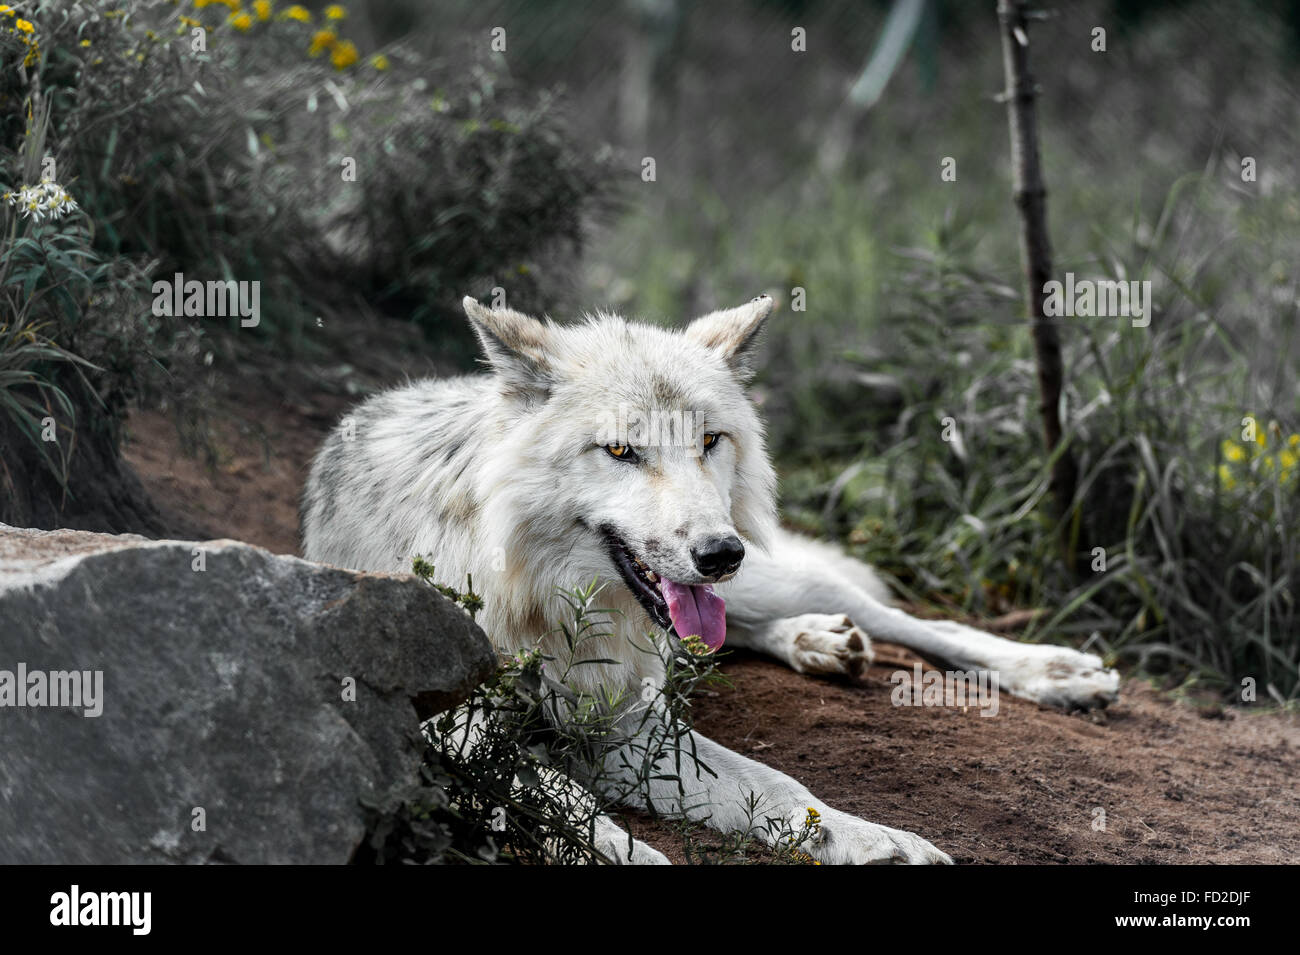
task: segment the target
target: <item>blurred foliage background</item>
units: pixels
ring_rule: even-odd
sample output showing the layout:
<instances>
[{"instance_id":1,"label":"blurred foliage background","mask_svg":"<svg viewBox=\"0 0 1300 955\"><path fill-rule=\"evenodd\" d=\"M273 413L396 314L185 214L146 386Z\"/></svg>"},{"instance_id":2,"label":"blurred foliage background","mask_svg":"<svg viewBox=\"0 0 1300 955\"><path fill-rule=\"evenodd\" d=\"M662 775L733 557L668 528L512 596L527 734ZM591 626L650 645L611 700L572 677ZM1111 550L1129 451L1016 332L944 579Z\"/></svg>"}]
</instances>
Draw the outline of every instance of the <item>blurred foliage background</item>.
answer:
<instances>
[{"instance_id":1,"label":"blurred foliage background","mask_svg":"<svg viewBox=\"0 0 1300 955\"><path fill-rule=\"evenodd\" d=\"M1146 329L1122 319L1063 318L1069 437L1082 477L1061 538L1048 506L1032 353L1024 318L995 0L630 0L598 4L551 0L373 0L342 5L64 0L17 6L0 25L0 180L16 189L48 153L83 213L50 223L8 214L0 275L3 521L147 529L144 504L93 506L96 490L32 437L47 412L77 439L60 446L110 452L130 401L198 401L204 355L252 348L289 364L321 348L312 317L362 299L381 321L418 322L425 347L450 367L473 368L473 347L455 303L500 287L514 306L564 319L601 306L669 325L767 290L785 305L772 322L757 392L769 421L787 520L878 564L910 600L982 618L1035 609L1028 639L1067 639L1176 684L1206 684L1239 699L1244 681L1281 702L1300 698L1298 347L1300 11L1284 1L1106 0L1046 4L1030 35L1056 274L1152 282L1153 319ZM263 281L263 324L252 334L150 316L148 280L176 273ZM889 57L890 16L903 40ZM644 157L655 159L655 181L641 179ZM956 181L939 176L950 156Z\"/></svg>"}]
</instances>

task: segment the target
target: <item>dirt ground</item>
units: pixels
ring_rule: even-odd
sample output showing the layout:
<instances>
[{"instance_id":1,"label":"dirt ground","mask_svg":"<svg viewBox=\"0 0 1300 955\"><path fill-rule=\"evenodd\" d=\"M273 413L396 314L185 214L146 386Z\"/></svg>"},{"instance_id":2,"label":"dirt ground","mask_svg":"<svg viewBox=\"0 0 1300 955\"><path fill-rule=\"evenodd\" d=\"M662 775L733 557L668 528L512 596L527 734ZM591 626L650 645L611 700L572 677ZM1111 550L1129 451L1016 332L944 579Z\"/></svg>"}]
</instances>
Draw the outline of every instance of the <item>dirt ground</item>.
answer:
<instances>
[{"instance_id":1,"label":"dirt ground","mask_svg":"<svg viewBox=\"0 0 1300 955\"><path fill-rule=\"evenodd\" d=\"M721 667L734 684L698 701L696 726L704 735L798 778L829 805L876 822L917 832L963 863L1291 863L1300 856L1300 714L1180 701L1138 679L1125 679L1119 702L1099 715L1068 715L1003 695L996 717L954 707L891 706L889 674L916 659L897 648L877 644L877 663L861 684L804 677L757 656L736 652ZM217 399L223 413L213 416L214 465L183 454L171 418L157 410L134 413L124 454L181 537L195 534L242 539L283 554L297 553L297 499L310 459L327 428L351 401L340 389L316 390L305 380L278 382L275 388L231 382ZM636 834L680 862L683 838L670 826L629 813L623 818Z\"/></svg>"},{"instance_id":2,"label":"dirt ground","mask_svg":"<svg viewBox=\"0 0 1300 955\"><path fill-rule=\"evenodd\" d=\"M699 702L696 728L727 747L792 775L832 806L870 820L921 834L960 863L1292 863L1300 852L1300 793L1297 789L1300 731L1295 717L1227 711L1175 702L1140 680L1125 680L1119 702L1101 715L1068 715L1003 695L997 717L951 707L894 707L890 702L892 665L872 667L863 686L801 677L766 659L740 652L723 668L735 686ZM683 860L682 838L669 827L642 817L628 820L636 834L677 861Z\"/></svg>"}]
</instances>

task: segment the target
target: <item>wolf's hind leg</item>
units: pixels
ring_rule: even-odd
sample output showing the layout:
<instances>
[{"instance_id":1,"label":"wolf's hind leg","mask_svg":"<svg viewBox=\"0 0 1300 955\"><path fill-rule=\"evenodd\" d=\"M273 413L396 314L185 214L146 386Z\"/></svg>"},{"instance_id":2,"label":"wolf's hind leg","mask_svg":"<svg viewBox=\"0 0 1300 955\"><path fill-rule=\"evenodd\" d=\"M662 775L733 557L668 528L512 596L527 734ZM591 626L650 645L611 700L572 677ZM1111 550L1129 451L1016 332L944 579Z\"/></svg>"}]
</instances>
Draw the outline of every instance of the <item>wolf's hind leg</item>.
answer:
<instances>
[{"instance_id":1,"label":"wolf's hind leg","mask_svg":"<svg viewBox=\"0 0 1300 955\"><path fill-rule=\"evenodd\" d=\"M748 648L770 656L786 664L799 673L821 675L846 675L856 680L862 678L874 657L869 637L844 614L807 613L768 621L749 626L740 625L729 627L727 637L728 645Z\"/></svg>"}]
</instances>

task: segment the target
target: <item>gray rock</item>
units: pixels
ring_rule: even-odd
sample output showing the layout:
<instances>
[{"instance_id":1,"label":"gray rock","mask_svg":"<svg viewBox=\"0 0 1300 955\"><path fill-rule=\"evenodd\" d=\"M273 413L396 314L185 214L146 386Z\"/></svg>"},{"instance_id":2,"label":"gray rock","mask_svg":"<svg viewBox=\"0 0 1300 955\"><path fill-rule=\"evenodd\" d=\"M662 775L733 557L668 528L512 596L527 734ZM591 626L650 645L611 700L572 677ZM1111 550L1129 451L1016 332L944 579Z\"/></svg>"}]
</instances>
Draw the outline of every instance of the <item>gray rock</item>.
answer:
<instances>
[{"instance_id":1,"label":"gray rock","mask_svg":"<svg viewBox=\"0 0 1300 955\"><path fill-rule=\"evenodd\" d=\"M22 530L0 524L0 704L7 670L12 692L20 664L27 670L29 695L33 671L102 671L102 714L86 717L89 698L80 707L0 705L0 863L125 863L138 862L345 863L365 833L360 799L383 800L414 779L419 719L460 702L497 667L488 639L460 608L416 577L353 573L284 556L234 541L180 542L78 532ZM344 701L344 679L355 679L355 702ZM194 831L201 808L207 829ZM205 570L194 569L199 547Z\"/></svg>"}]
</instances>

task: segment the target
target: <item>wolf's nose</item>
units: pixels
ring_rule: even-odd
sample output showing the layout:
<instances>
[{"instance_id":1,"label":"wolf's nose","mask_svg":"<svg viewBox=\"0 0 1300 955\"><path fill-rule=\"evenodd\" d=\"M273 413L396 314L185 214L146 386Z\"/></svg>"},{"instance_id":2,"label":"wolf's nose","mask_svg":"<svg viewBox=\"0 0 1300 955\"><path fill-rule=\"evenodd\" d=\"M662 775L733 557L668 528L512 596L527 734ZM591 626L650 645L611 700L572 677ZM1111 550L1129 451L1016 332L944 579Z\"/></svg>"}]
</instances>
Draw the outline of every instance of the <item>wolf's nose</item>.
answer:
<instances>
[{"instance_id":1,"label":"wolf's nose","mask_svg":"<svg viewBox=\"0 0 1300 955\"><path fill-rule=\"evenodd\" d=\"M696 547L692 547L691 554L696 568L703 576L718 577L734 572L740 566L745 554L745 550L739 538L733 535L728 537L711 539Z\"/></svg>"}]
</instances>

